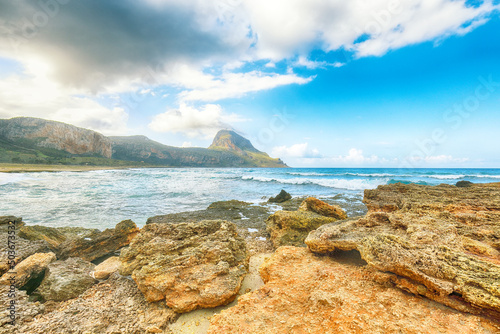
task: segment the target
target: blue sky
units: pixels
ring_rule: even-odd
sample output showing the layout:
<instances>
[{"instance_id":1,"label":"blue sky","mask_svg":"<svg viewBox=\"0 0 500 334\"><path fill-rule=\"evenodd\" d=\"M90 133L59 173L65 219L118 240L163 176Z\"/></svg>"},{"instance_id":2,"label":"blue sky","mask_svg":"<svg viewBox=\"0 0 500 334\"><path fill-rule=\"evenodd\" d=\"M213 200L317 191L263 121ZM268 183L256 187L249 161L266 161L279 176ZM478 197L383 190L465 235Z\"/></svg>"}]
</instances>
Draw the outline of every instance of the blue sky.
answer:
<instances>
[{"instance_id":1,"label":"blue sky","mask_svg":"<svg viewBox=\"0 0 500 334\"><path fill-rule=\"evenodd\" d=\"M217 0L211 1L149 0L139 4L133 1L111 2L96 1L70 2L54 0L13 2L0 0L0 117L30 116L57 120L96 130L108 135L142 134L168 145L207 147L217 130L224 128L234 129L251 140L257 148L281 158L291 166L321 167L500 167L500 131L500 22L498 1L398 0L309 1Z\"/></svg>"}]
</instances>

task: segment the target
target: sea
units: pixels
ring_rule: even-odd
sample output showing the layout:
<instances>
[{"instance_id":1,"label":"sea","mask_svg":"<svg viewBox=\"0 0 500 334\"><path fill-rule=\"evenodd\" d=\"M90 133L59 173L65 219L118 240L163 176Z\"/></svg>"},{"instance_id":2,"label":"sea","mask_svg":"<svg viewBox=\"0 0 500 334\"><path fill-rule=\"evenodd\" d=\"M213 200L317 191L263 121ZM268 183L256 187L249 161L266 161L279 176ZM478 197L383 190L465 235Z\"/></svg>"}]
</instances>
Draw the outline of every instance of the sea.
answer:
<instances>
[{"instance_id":1,"label":"sea","mask_svg":"<svg viewBox=\"0 0 500 334\"><path fill-rule=\"evenodd\" d=\"M106 170L79 172L54 172L0 173L0 215L12 215L20 217L27 223L54 227L71 226L104 229L113 227L122 220L131 219L139 226L143 226L148 217L163 214L206 209L211 202L235 199L257 204L266 202L269 197L278 194L282 188L294 196L312 196L322 199L328 199L344 208L350 216L362 214L365 208L362 202L364 189L373 189L378 186L400 182L426 185L453 184L463 179L475 183L500 182L500 169L393 169L373 168L369 169L343 168L286 168L280 169L246 168L138 168L136 169Z\"/></svg>"}]
</instances>

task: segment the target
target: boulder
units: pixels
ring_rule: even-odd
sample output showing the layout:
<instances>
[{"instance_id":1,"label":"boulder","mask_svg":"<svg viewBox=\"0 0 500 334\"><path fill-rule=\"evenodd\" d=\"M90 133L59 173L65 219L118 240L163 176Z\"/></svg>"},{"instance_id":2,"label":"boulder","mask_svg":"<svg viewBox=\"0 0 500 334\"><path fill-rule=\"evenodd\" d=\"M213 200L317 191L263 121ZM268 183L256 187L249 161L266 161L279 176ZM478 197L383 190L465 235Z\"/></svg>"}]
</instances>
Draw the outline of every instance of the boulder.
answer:
<instances>
[{"instance_id":1,"label":"boulder","mask_svg":"<svg viewBox=\"0 0 500 334\"><path fill-rule=\"evenodd\" d=\"M0 279L0 285L10 285L13 281L16 288L27 290L30 292L36 288L34 281L36 281L43 277L45 271L49 264L56 260L56 257L54 253L37 253L28 257L18 264L12 269L3 275Z\"/></svg>"},{"instance_id":2,"label":"boulder","mask_svg":"<svg viewBox=\"0 0 500 334\"><path fill-rule=\"evenodd\" d=\"M459 181L456 183L456 187L469 187L473 185L473 183L469 181Z\"/></svg>"},{"instance_id":3,"label":"boulder","mask_svg":"<svg viewBox=\"0 0 500 334\"><path fill-rule=\"evenodd\" d=\"M313 197L308 197L303 201L298 210L299 211L310 211L326 217L331 217L340 220L347 219L347 215L345 211L338 206L328 204L320 200Z\"/></svg>"},{"instance_id":4,"label":"boulder","mask_svg":"<svg viewBox=\"0 0 500 334\"><path fill-rule=\"evenodd\" d=\"M65 235L57 229L52 227L35 225L33 226L23 226L19 232L19 236L25 239L33 241L38 240L45 240L53 250L57 249L57 246L63 242L67 239L66 235Z\"/></svg>"},{"instance_id":5,"label":"boulder","mask_svg":"<svg viewBox=\"0 0 500 334\"><path fill-rule=\"evenodd\" d=\"M10 230L12 230L12 225L14 225L15 229L18 230L23 226L26 224L23 222L21 217L9 216L0 216L0 233L6 233Z\"/></svg>"},{"instance_id":6,"label":"boulder","mask_svg":"<svg viewBox=\"0 0 500 334\"><path fill-rule=\"evenodd\" d=\"M211 318L208 334L231 333L259 334L264 333L300 333L323 334L346 333L497 333L500 329L499 323L480 316L460 313L427 299L417 297L394 288L391 275L371 270L366 266L356 253L341 253L330 256L318 256L311 253L305 248L289 247L280 247L272 258L266 261L260 270L265 285L254 292L239 297L237 305L221 312Z\"/></svg>"},{"instance_id":7,"label":"boulder","mask_svg":"<svg viewBox=\"0 0 500 334\"><path fill-rule=\"evenodd\" d=\"M461 311L486 315L500 320L500 253L497 247L500 236L500 184L479 185L463 188L448 185L432 186L395 184L379 187L375 190L366 190L364 201L369 209L368 215L360 219L334 224L325 225L312 232L305 241L311 251L318 253L328 253L338 250L357 250L369 265L383 272L392 273L394 282L403 289L416 295L424 296Z\"/></svg>"},{"instance_id":8,"label":"boulder","mask_svg":"<svg viewBox=\"0 0 500 334\"><path fill-rule=\"evenodd\" d=\"M160 333L164 333L169 323L176 319L177 315L162 302L154 303L148 303L133 281L114 272L108 280L93 286L76 298L58 304L53 312L47 312L37 317L37 321L30 322L17 327L16 333L41 333L48 334L71 333L112 333L135 334L152 333L151 330L155 328L160 329Z\"/></svg>"},{"instance_id":9,"label":"boulder","mask_svg":"<svg viewBox=\"0 0 500 334\"><path fill-rule=\"evenodd\" d=\"M95 268L92 274L94 278L98 279L99 280L107 279L111 274L118 271L121 265L121 262L119 257L118 256L114 256L107 259L95 267Z\"/></svg>"},{"instance_id":10,"label":"boulder","mask_svg":"<svg viewBox=\"0 0 500 334\"><path fill-rule=\"evenodd\" d=\"M247 265L247 258L244 240L237 235L236 227L233 223L225 221L204 221L197 223L161 224L149 224L144 227L128 248L122 250L120 257L122 262L121 275L131 275L148 301L152 302L166 300L167 305L179 313L188 312L200 308L210 308L229 303L235 298L245 274Z\"/></svg>"},{"instance_id":11,"label":"boulder","mask_svg":"<svg viewBox=\"0 0 500 334\"><path fill-rule=\"evenodd\" d=\"M267 218L266 222L267 226L267 231L270 235L272 242L275 248L285 245L304 246L304 240L310 232L322 225L335 222L338 219L322 216L316 213L307 211L278 211Z\"/></svg>"},{"instance_id":12,"label":"boulder","mask_svg":"<svg viewBox=\"0 0 500 334\"><path fill-rule=\"evenodd\" d=\"M126 220L117 224L114 229L107 229L102 232L93 232L85 237L76 238L67 240L58 246L57 254L59 259L66 259L70 257L79 257L87 261L92 261L108 255L112 254L121 248L128 245L132 239L136 236L139 230L134 222L130 220Z\"/></svg>"},{"instance_id":13,"label":"boulder","mask_svg":"<svg viewBox=\"0 0 500 334\"><path fill-rule=\"evenodd\" d=\"M41 297L45 300L63 301L77 297L97 282L91 275L91 272L95 269L95 265L79 258L70 258L64 261L60 260L53 262L47 267L44 278L42 282L35 292L35 294Z\"/></svg>"},{"instance_id":14,"label":"boulder","mask_svg":"<svg viewBox=\"0 0 500 334\"><path fill-rule=\"evenodd\" d=\"M277 196L269 198L268 202L271 203L282 203L291 199L292 199L292 197L289 193L282 189L280 193Z\"/></svg>"},{"instance_id":15,"label":"boulder","mask_svg":"<svg viewBox=\"0 0 500 334\"><path fill-rule=\"evenodd\" d=\"M49 246L47 242L42 240L38 241L32 241L26 240L22 238L16 237L15 240L15 251L11 249L12 243L12 239L9 245L9 233L0 233L0 275L2 275L10 269L15 265L30 256L37 253L43 253L50 252Z\"/></svg>"}]
</instances>

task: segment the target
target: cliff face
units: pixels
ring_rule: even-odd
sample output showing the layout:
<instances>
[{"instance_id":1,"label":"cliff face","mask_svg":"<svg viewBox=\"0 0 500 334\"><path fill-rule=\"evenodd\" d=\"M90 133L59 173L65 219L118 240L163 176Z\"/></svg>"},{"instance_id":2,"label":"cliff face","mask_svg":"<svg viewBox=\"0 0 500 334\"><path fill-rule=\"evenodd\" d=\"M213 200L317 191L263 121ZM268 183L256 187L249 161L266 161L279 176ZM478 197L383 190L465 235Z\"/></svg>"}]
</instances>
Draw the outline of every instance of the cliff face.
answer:
<instances>
[{"instance_id":1,"label":"cliff face","mask_svg":"<svg viewBox=\"0 0 500 334\"><path fill-rule=\"evenodd\" d=\"M0 120L0 136L7 140L21 144L25 147L33 147L55 149L77 155L96 155L108 158L111 158L112 152L112 147L111 142L108 138L101 134L91 130L81 128L64 123L34 118L22 117L5 120Z\"/></svg>"},{"instance_id":2,"label":"cliff face","mask_svg":"<svg viewBox=\"0 0 500 334\"><path fill-rule=\"evenodd\" d=\"M63 123L34 118L20 117L9 119L0 119L0 162L82 164L113 165L136 164L143 165L147 164L152 165L178 167L287 167L280 159L272 159L265 153L255 149L250 141L231 131L220 131L217 135L209 149L203 148L181 148L165 145L154 141L144 136L108 137L94 131L77 127Z\"/></svg>"},{"instance_id":3,"label":"cliff face","mask_svg":"<svg viewBox=\"0 0 500 334\"><path fill-rule=\"evenodd\" d=\"M252 145L250 141L233 131L227 130L222 130L217 133L212 143L209 147L209 150L231 152L245 160L248 164L263 167L287 167L287 165L280 159L271 158L267 153L259 151Z\"/></svg>"}]
</instances>

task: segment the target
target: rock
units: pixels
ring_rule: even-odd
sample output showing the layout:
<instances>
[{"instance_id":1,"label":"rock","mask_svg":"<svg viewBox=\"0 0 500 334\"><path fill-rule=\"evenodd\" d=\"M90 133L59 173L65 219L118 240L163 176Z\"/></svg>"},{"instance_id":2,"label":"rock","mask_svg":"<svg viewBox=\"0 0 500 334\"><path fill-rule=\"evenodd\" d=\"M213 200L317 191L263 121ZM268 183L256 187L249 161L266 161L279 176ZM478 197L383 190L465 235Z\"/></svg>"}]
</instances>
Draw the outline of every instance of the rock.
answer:
<instances>
[{"instance_id":1,"label":"rock","mask_svg":"<svg viewBox=\"0 0 500 334\"><path fill-rule=\"evenodd\" d=\"M100 280L106 279L113 273L118 271L121 265L121 262L119 257L118 256L114 256L107 259L95 267L93 274L93 277Z\"/></svg>"},{"instance_id":2,"label":"rock","mask_svg":"<svg viewBox=\"0 0 500 334\"><path fill-rule=\"evenodd\" d=\"M326 217L331 217L340 220L347 219L347 213L338 206L331 205L324 202L313 197L308 197L303 201L298 210L301 211L310 211Z\"/></svg>"},{"instance_id":3,"label":"rock","mask_svg":"<svg viewBox=\"0 0 500 334\"><path fill-rule=\"evenodd\" d=\"M335 222L338 219L322 216L313 212L305 211L277 211L266 220L267 230L270 235L272 243L276 248L285 245L304 246L304 240L307 236L309 232L317 228L322 225Z\"/></svg>"},{"instance_id":4,"label":"rock","mask_svg":"<svg viewBox=\"0 0 500 334\"><path fill-rule=\"evenodd\" d=\"M113 253L123 247L129 244L132 239L136 236L139 230L134 222L130 220L126 220L117 224L114 229L107 229L102 232L94 232L85 237L67 240L59 245L57 253L59 259L66 259L70 257L79 257L87 261L92 261Z\"/></svg>"},{"instance_id":5,"label":"rock","mask_svg":"<svg viewBox=\"0 0 500 334\"><path fill-rule=\"evenodd\" d=\"M10 285L13 281L17 289L28 290L28 294L38 286L33 286L34 282L42 278L45 271L49 264L56 260L56 257L54 253L37 253L28 257L18 264L12 269L3 275L0 279L0 285ZM14 278L14 281L10 280Z\"/></svg>"},{"instance_id":6,"label":"rock","mask_svg":"<svg viewBox=\"0 0 500 334\"><path fill-rule=\"evenodd\" d=\"M200 308L211 308L231 302L236 296L246 271L247 259L244 241L236 234L236 226L232 223L225 221L204 221L197 223L161 224L149 224L144 227L139 234L131 243L129 247L123 250L120 256L123 265L120 270L122 275L131 275L148 301L152 302L165 299L168 306L178 313L188 312Z\"/></svg>"},{"instance_id":7,"label":"rock","mask_svg":"<svg viewBox=\"0 0 500 334\"><path fill-rule=\"evenodd\" d=\"M456 183L456 187L469 187L473 185L473 183L469 181L459 181Z\"/></svg>"},{"instance_id":8,"label":"rock","mask_svg":"<svg viewBox=\"0 0 500 334\"><path fill-rule=\"evenodd\" d=\"M0 312L0 334L25 333L29 333L20 331L20 328L27 323L29 323L39 314L43 313L45 306L38 302L30 302L28 296L25 291L13 289L13 287L0 285L0 304L2 308ZM15 325L10 324L12 320L11 315L15 317ZM16 302L11 306L13 300ZM30 332L33 333L42 333L40 332Z\"/></svg>"},{"instance_id":9,"label":"rock","mask_svg":"<svg viewBox=\"0 0 500 334\"><path fill-rule=\"evenodd\" d=\"M394 274L393 281L403 289L417 295L421 295L461 311L477 314L484 314L500 320L500 255L496 243L500 238L500 184L476 185L465 188L460 188L448 185L432 186L394 184L379 187L375 190L366 190L364 201L369 209L367 216L363 218L338 224L325 225L310 233L305 242L314 253L327 253L337 250L357 250L368 264L381 271Z\"/></svg>"},{"instance_id":10,"label":"rock","mask_svg":"<svg viewBox=\"0 0 500 334\"><path fill-rule=\"evenodd\" d=\"M269 198L268 202L271 203L281 203L289 200L292 199L292 196L284 190L282 189L280 193L277 196Z\"/></svg>"},{"instance_id":11,"label":"rock","mask_svg":"<svg viewBox=\"0 0 500 334\"><path fill-rule=\"evenodd\" d=\"M241 296L237 305L212 317L208 334L229 333L310 333L314 334L355 333L492 333L500 331L500 325L485 318L468 314L462 314L432 301L407 294L394 287L389 275L369 270L355 254L339 254L331 256L315 256L305 248L281 247L260 269L265 285L254 292Z\"/></svg>"},{"instance_id":12,"label":"rock","mask_svg":"<svg viewBox=\"0 0 500 334\"><path fill-rule=\"evenodd\" d=\"M43 253L50 252L49 246L46 241L29 241L22 238L16 237L15 242L15 251L9 248L8 233L0 233L0 275L2 275L10 269L16 264L20 262L30 256L37 253ZM12 246L12 243L9 245Z\"/></svg>"},{"instance_id":13,"label":"rock","mask_svg":"<svg viewBox=\"0 0 500 334\"><path fill-rule=\"evenodd\" d=\"M219 201L212 203L208 206L207 210L240 210L249 206L251 204L243 201L234 200L230 200L228 201Z\"/></svg>"},{"instance_id":14,"label":"rock","mask_svg":"<svg viewBox=\"0 0 500 334\"><path fill-rule=\"evenodd\" d=\"M35 226L23 226L19 232L19 236L25 239L33 241L36 240L45 240L54 251L57 247L57 246L67 239L65 235L57 229L52 227L33 225Z\"/></svg>"},{"instance_id":15,"label":"rock","mask_svg":"<svg viewBox=\"0 0 500 334\"><path fill-rule=\"evenodd\" d=\"M23 222L21 217L9 216L0 216L0 225L9 225L11 222L17 225L24 225L24 222Z\"/></svg>"},{"instance_id":16,"label":"rock","mask_svg":"<svg viewBox=\"0 0 500 334\"><path fill-rule=\"evenodd\" d=\"M70 258L64 261L60 260L51 263L47 268L43 281L35 292L45 300L62 301L77 297L97 282L91 275L91 272L95 269L95 265L79 258Z\"/></svg>"},{"instance_id":17,"label":"rock","mask_svg":"<svg viewBox=\"0 0 500 334\"><path fill-rule=\"evenodd\" d=\"M51 312L45 313L32 322L19 327L17 333L41 333L48 334L71 333L105 333L142 334L147 332L147 328L156 327L165 331L169 323L174 320L177 316L172 310L165 306L165 302L153 303L147 302L133 281L114 272L108 280L93 286L76 298L61 303Z\"/></svg>"}]
</instances>

